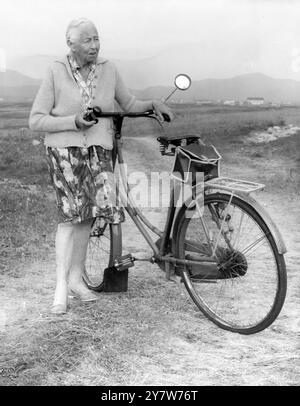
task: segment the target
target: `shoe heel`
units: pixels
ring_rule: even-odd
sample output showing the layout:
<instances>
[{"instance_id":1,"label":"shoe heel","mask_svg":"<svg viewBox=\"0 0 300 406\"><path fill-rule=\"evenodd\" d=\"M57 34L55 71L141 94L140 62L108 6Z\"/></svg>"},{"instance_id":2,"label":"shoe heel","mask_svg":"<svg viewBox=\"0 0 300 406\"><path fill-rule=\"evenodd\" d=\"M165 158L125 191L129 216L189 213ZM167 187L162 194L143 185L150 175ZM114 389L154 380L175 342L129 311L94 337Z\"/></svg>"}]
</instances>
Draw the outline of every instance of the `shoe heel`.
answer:
<instances>
[{"instance_id":1,"label":"shoe heel","mask_svg":"<svg viewBox=\"0 0 300 406\"><path fill-rule=\"evenodd\" d=\"M56 304L58 305L53 305L50 310L51 314L59 315L66 314L67 312L67 306L66 306L62 304Z\"/></svg>"}]
</instances>

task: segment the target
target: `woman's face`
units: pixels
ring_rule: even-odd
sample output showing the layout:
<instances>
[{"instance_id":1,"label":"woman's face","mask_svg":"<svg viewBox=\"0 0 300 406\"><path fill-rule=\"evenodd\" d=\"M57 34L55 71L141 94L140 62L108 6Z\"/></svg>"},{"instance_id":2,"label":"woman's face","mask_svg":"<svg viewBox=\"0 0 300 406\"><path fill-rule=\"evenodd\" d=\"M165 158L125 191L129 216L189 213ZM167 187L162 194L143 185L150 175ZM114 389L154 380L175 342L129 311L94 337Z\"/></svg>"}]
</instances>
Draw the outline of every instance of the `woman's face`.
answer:
<instances>
[{"instance_id":1,"label":"woman's face","mask_svg":"<svg viewBox=\"0 0 300 406\"><path fill-rule=\"evenodd\" d=\"M75 37L72 42L70 42L69 46L76 58L79 63L84 64L95 62L97 58L99 52L100 46L98 33L96 29L93 25L87 25L87 24L80 27Z\"/></svg>"}]
</instances>

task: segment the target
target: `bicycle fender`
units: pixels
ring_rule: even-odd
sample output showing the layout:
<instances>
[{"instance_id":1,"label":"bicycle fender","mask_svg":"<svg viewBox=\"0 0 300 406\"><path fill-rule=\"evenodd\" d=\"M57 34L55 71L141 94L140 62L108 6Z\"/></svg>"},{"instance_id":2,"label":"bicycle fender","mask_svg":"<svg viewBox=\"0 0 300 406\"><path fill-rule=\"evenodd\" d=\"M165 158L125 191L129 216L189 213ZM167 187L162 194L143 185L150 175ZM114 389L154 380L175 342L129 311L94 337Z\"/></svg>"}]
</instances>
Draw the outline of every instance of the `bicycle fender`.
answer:
<instances>
[{"instance_id":1,"label":"bicycle fender","mask_svg":"<svg viewBox=\"0 0 300 406\"><path fill-rule=\"evenodd\" d=\"M235 192L234 195L248 204L255 210L265 223L268 227L273 237L279 254L285 254L287 251L287 249L282 236L278 228L268 213L258 201L254 198L248 194L240 192ZM174 221L174 225L172 234L173 236L173 242L175 241L179 224L180 219L187 207L194 207L189 197L183 204L178 212ZM205 188L205 193L208 191L217 194L216 188L209 186ZM231 195L231 193L227 191L222 191L222 194Z\"/></svg>"},{"instance_id":2,"label":"bicycle fender","mask_svg":"<svg viewBox=\"0 0 300 406\"><path fill-rule=\"evenodd\" d=\"M265 208L254 198L251 195L240 192L236 192L235 195L253 207L253 208L259 215L263 220L270 230L273 237L279 254L285 254L287 251L287 249L282 236L278 228Z\"/></svg>"}]
</instances>

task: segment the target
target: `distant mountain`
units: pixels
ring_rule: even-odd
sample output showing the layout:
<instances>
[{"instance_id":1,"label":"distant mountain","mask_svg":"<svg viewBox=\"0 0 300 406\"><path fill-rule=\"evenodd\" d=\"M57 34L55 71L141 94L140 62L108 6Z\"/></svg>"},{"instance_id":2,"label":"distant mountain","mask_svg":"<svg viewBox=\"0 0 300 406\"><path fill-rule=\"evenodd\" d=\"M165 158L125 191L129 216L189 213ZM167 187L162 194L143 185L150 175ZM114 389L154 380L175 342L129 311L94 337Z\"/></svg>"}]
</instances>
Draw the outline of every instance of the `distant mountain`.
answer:
<instances>
[{"instance_id":1,"label":"distant mountain","mask_svg":"<svg viewBox=\"0 0 300 406\"><path fill-rule=\"evenodd\" d=\"M280 51L280 56L272 47L272 52L267 50L263 52L259 43L254 48L251 39L248 43L243 36L235 38L234 47L219 30L210 32L193 43L180 43L166 47L160 50L136 51L124 48L120 51L109 55L107 51L100 52L102 56L112 60L118 67L127 86L133 89L144 89L151 86L172 86L174 75L184 72L191 76L194 81L209 78L217 78L224 79L255 72L261 72L271 77L287 77L291 79L300 80L300 73L292 72L290 49L286 49L278 44L271 45ZM59 55L32 55L10 59L7 63L8 69L13 69L33 78L39 79L43 77L47 68ZM217 35L218 40L211 40Z\"/></svg>"},{"instance_id":2,"label":"distant mountain","mask_svg":"<svg viewBox=\"0 0 300 406\"><path fill-rule=\"evenodd\" d=\"M193 81L192 86L187 91L178 91L174 95L173 100L180 99L184 102L202 100L222 100L231 99L239 101L243 101L248 97L262 97L267 101L279 103L300 103L300 81L285 79L275 79L260 73L253 73L225 79L206 79L198 81ZM142 99L150 99L155 97L164 98L172 91L173 87L156 86L148 88L142 91L136 90L135 95Z\"/></svg>"},{"instance_id":3,"label":"distant mountain","mask_svg":"<svg viewBox=\"0 0 300 406\"><path fill-rule=\"evenodd\" d=\"M142 56L133 58L134 52L124 49L122 53L116 58L114 53L112 60L118 67L128 87L136 89L143 89L150 86L165 85L171 85L175 75L182 72L186 72L195 80L211 77L225 78L254 71L253 70L251 56L248 51L246 44L237 38L234 47L229 43L224 43L222 36L212 49L210 36L208 35L195 43L184 43L173 46L169 46L155 52L147 57ZM42 78L48 65L60 55L32 55L32 56L16 58L8 62L8 68L19 71L26 75L36 78ZM256 66L256 71L261 71L260 66ZM104 52L102 56L110 58ZM220 55L223 55L221 60Z\"/></svg>"},{"instance_id":4,"label":"distant mountain","mask_svg":"<svg viewBox=\"0 0 300 406\"><path fill-rule=\"evenodd\" d=\"M37 91L40 84L40 80L34 79L15 71L11 70L7 70L6 72L0 72L0 99L18 101L25 101L29 99L33 99Z\"/></svg>"},{"instance_id":5,"label":"distant mountain","mask_svg":"<svg viewBox=\"0 0 300 406\"><path fill-rule=\"evenodd\" d=\"M8 70L5 72L0 72L0 99L4 99L6 101L28 101L33 99L37 91L41 81L36 79L31 78L18 72L12 70Z\"/></svg>"},{"instance_id":6,"label":"distant mountain","mask_svg":"<svg viewBox=\"0 0 300 406\"><path fill-rule=\"evenodd\" d=\"M125 82L129 88L139 89L143 89L150 86L165 85L171 85L175 75L179 73L185 72L196 80L208 77L214 77L225 78L249 71L247 63L247 56L243 45L236 55L233 49L230 45L226 54L220 62L219 57L221 49L211 49L211 45L208 40L203 39L201 42L168 47L151 56L132 59L133 53L129 51L126 56L126 50L117 58L110 58L116 65L120 71ZM46 68L60 55L31 55L33 56L20 57L9 61L8 68L16 70L31 77L39 79L45 76Z\"/></svg>"},{"instance_id":7,"label":"distant mountain","mask_svg":"<svg viewBox=\"0 0 300 406\"><path fill-rule=\"evenodd\" d=\"M47 67L51 65L55 59L57 59L58 55L29 55L31 56L17 57L7 62L8 69L12 69L22 73L23 74L32 78L38 79L42 79L46 72Z\"/></svg>"},{"instance_id":8,"label":"distant mountain","mask_svg":"<svg viewBox=\"0 0 300 406\"><path fill-rule=\"evenodd\" d=\"M1 72L0 70L0 88L7 87L11 87L32 86L37 86L40 82L40 80L35 79L31 77L25 75L19 72L12 70L8 70L5 72Z\"/></svg>"},{"instance_id":9,"label":"distant mountain","mask_svg":"<svg viewBox=\"0 0 300 406\"><path fill-rule=\"evenodd\" d=\"M178 91L173 95L171 100L180 100L186 102L194 102L200 100L222 100L231 99L240 101L244 101L247 97L263 97L267 101L279 103L300 103L300 81L285 79L275 79L260 73L253 73L224 79L214 79L194 80L190 89L183 91ZM15 71L8 70L5 72L0 72L0 99L23 101L28 101L33 99L42 80L35 79ZM152 86L141 90L136 88L132 91L139 99L166 98L174 88L173 86Z\"/></svg>"}]
</instances>

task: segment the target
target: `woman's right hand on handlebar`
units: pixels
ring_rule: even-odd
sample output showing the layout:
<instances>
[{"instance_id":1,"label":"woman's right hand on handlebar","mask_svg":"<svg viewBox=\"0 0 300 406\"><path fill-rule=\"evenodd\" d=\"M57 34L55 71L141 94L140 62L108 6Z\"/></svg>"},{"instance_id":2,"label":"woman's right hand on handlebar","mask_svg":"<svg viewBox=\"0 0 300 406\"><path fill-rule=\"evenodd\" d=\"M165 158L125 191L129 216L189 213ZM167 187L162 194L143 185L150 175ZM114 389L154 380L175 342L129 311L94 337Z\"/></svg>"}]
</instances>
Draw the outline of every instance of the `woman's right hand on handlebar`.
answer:
<instances>
[{"instance_id":1,"label":"woman's right hand on handlebar","mask_svg":"<svg viewBox=\"0 0 300 406\"><path fill-rule=\"evenodd\" d=\"M174 118L173 114L171 110L167 105L162 102L157 100L153 100L152 104L154 113L158 118L160 122L168 121L169 122Z\"/></svg>"},{"instance_id":2,"label":"woman's right hand on handlebar","mask_svg":"<svg viewBox=\"0 0 300 406\"><path fill-rule=\"evenodd\" d=\"M86 113L82 112L80 113L78 113L75 118L75 123L77 128L83 130L85 130L91 127L98 122L96 120L90 121L85 120L84 117Z\"/></svg>"}]
</instances>

